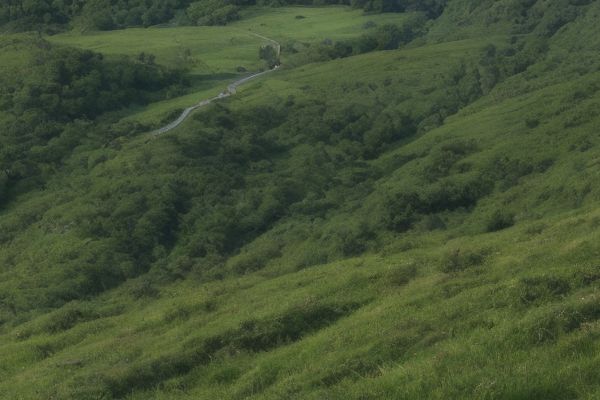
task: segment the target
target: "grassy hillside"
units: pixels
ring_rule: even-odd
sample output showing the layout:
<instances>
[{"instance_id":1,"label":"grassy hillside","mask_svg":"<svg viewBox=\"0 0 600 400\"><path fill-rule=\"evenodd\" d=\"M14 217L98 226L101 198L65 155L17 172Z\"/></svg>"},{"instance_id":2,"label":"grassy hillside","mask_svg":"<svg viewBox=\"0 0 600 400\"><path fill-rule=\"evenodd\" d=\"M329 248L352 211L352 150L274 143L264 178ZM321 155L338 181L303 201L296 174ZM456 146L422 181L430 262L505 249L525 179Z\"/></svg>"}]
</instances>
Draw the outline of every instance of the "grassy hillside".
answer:
<instances>
[{"instance_id":1,"label":"grassy hillside","mask_svg":"<svg viewBox=\"0 0 600 400\"><path fill-rule=\"evenodd\" d=\"M365 15L362 11L336 6L316 8L299 7L263 8L253 8L245 10L242 20L231 23L227 26L137 28L105 32L67 33L48 37L52 43L96 51L109 56L123 56L138 57L142 53L152 57L157 64L170 68L183 68L188 72L193 89L189 94L153 104L125 117L125 121L160 124L178 111L202 100L216 95L235 79L265 68L265 62L259 59L260 46L271 43L260 36L278 41L286 48L283 53L283 64L310 62L319 56L311 52L311 45L315 48L324 41L350 40L375 31L378 27L390 24L401 25L415 14L381 14Z\"/></svg>"},{"instance_id":2,"label":"grassy hillside","mask_svg":"<svg viewBox=\"0 0 600 400\"><path fill-rule=\"evenodd\" d=\"M392 50L292 65L241 88L237 95L198 111L178 129L157 138L131 133L121 116L103 115L87 122L90 136L58 163L40 186L33 185L10 198L0 210L0 399L600 399L600 56L597 54L599 2L533 2L523 11L510 1L449 1L445 12L413 42ZM370 19L341 9L301 9L305 19L295 19L296 9L249 10L247 18L225 29L251 29L289 41L319 43L321 35L332 40L348 40L348 27ZM137 29L81 37L64 35L54 41L94 49L107 54L136 54ZM243 59L253 63L250 52L231 64L220 56L224 50L198 42L198 57L214 60L213 73L225 72ZM11 69L27 63L24 50L6 45L3 54L19 54L2 64ZM213 32L213 28L165 29L168 34L194 42L194 32ZM176 53L167 39L156 44L157 63ZM330 10L339 10L337 23L328 24ZM413 14L397 16L399 25ZM146 34L163 37L156 28ZM393 21L385 14L378 24ZM566 16L559 25L552 16Z\"/></svg>"}]
</instances>

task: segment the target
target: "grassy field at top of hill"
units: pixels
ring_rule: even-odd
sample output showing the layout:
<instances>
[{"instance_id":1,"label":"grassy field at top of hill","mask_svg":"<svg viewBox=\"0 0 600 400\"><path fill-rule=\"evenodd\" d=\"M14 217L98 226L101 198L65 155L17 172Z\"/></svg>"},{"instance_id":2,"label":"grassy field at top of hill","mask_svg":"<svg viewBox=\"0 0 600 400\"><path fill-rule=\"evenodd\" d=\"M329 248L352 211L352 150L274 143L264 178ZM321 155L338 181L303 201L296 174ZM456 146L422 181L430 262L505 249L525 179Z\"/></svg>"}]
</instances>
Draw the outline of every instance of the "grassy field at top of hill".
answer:
<instances>
[{"instance_id":1,"label":"grassy field at top of hill","mask_svg":"<svg viewBox=\"0 0 600 400\"><path fill-rule=\"evenodd\" d=\"M57 35L49 37L52 42L96 51L106 55L126 55L136 57L143 52L154 55L157 63L174 68L187 67L194 74L207 75L223 73L236 73L236 67L244 67L250 70L255 70L263 66L258 56L258 50L265 41L245 31L227 27L131 28L122 30L103 32L94 32L82 34L74 32Z\"/></svg>"}]
</instances>

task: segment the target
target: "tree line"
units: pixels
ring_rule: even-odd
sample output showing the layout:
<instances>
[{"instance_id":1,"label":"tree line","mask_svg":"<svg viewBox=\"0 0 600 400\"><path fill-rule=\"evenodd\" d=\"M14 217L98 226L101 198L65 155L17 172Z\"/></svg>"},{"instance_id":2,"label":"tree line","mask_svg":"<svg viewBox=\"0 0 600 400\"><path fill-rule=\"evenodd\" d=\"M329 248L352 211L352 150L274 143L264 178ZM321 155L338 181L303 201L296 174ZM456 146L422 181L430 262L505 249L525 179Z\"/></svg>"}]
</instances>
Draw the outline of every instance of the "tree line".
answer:
<instances>
[{"instance_id":1,"label":"tree line","mask_svg":"<svg viewBox=\"0 0 600 400\"><path fill-rule=\"evenodd\" d=\"M39 179L42 175L43 165L51 165L70 153L71 149L85 137L85 123L105 113L135 104L142 104L162 99L171 87L184 87L186 83L184 75L178 71L168 70L151 62L147 58L134 60L125 57L116 59L105 59L101 54L77 49L54 46L42 39L33 39L20 42L20 46L29 50L33 63L27 70L18 75L0 74L0 114L5 117L0 119L0 205L17 183L29 179Z\"/></svg>"},{"instance_id":2,"label":"tree line","mask_svg":"<svg viewBox=\"0 0 600 400\"><path fill-rule=\"evenodd\" d=\"M172 21L182 24L211 25L222 25L239 18L241 7L256 5L275 7L289 5L347 5L370 12L392 12L421 11L431 19L440 15L444 8L446 0L429 0L425 1L411 0L262 0L105 0L5 0L0 5L0 24L9 26L12 30L26 30L43 29L51 32L69 26L81 29L108 30L134 26L149 26Z\"/></svg>"}]
</instances>

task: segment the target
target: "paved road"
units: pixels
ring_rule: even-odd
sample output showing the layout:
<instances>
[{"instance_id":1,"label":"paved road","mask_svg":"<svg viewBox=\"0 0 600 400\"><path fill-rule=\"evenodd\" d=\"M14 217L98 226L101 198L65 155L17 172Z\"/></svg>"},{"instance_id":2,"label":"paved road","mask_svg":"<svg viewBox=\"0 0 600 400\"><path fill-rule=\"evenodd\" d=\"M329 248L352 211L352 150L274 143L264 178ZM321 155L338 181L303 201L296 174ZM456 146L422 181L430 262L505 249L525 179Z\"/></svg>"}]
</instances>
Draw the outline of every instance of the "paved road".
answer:
<instances>
[{"instance_id":1,"label":"paved road","mask_svg":"<svg viewBox=\"0 0 600 400\"><path fill-rule=\"evenodd\" d=\"M156 135L164 134L174 129L187 119L190 114L195 110L206 106L217 100L225 98L235 94L239 86L251 80L263 75L276 71L280 67L276 65L273 69L253 74L234 82L228 86L226 90L215 97L203 100L193 106L186 108L176 120L161 128L153 132ZM276 44L278 53L280 52L280 44L273 40L258 34L252 33L251 34Z\"/></svg>"}]
</instances>

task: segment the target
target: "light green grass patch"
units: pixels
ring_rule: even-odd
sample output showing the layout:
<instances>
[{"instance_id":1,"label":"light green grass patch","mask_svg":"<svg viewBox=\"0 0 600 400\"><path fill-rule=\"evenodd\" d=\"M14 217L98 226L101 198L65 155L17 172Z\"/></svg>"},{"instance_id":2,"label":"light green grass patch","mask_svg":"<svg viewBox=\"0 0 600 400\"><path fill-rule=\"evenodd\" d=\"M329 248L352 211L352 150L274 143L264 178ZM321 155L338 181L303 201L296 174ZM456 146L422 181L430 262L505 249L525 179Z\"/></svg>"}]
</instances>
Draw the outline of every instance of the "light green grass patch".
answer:
<instances>
[{"instance_id":1,"label":"light green grass patch","mask_svg":"<svg viewBox=\"0 0 600 400\"><path fill-rule=\"evenodd\" d=\"M399 24L409 18L411 14L400 14L394 13L369 15L359 10L338 6L329 7L286 7L265 9L257 7L246 10L242 15L243 19L230 25L241 29L248 29L281 41L292 39L294 40L312 42L326 39L337 40L352 38L366 32L365 24L372 21L377 26L388 24Z\"/></svg>"},{"instance_id":2,"label":"light green grass patch","mask_svg":"<svg viewBox=\"0 0 600 400\"><path fill-rule=\"evenodd\" d=\"M177 28L133 28L115 31L103 32L97 32L82 34L73 32L50 37L51 42L97 51L107 55L121 55L136 56L143 52L155 55L157 63L175 68L188 67L192 73L201 74L233 73L239 65L251 70L258 69L262 64L258 58L258 50L263 40L243 31L229 27L179 27Z\"/></svg>"}]
</instances>

